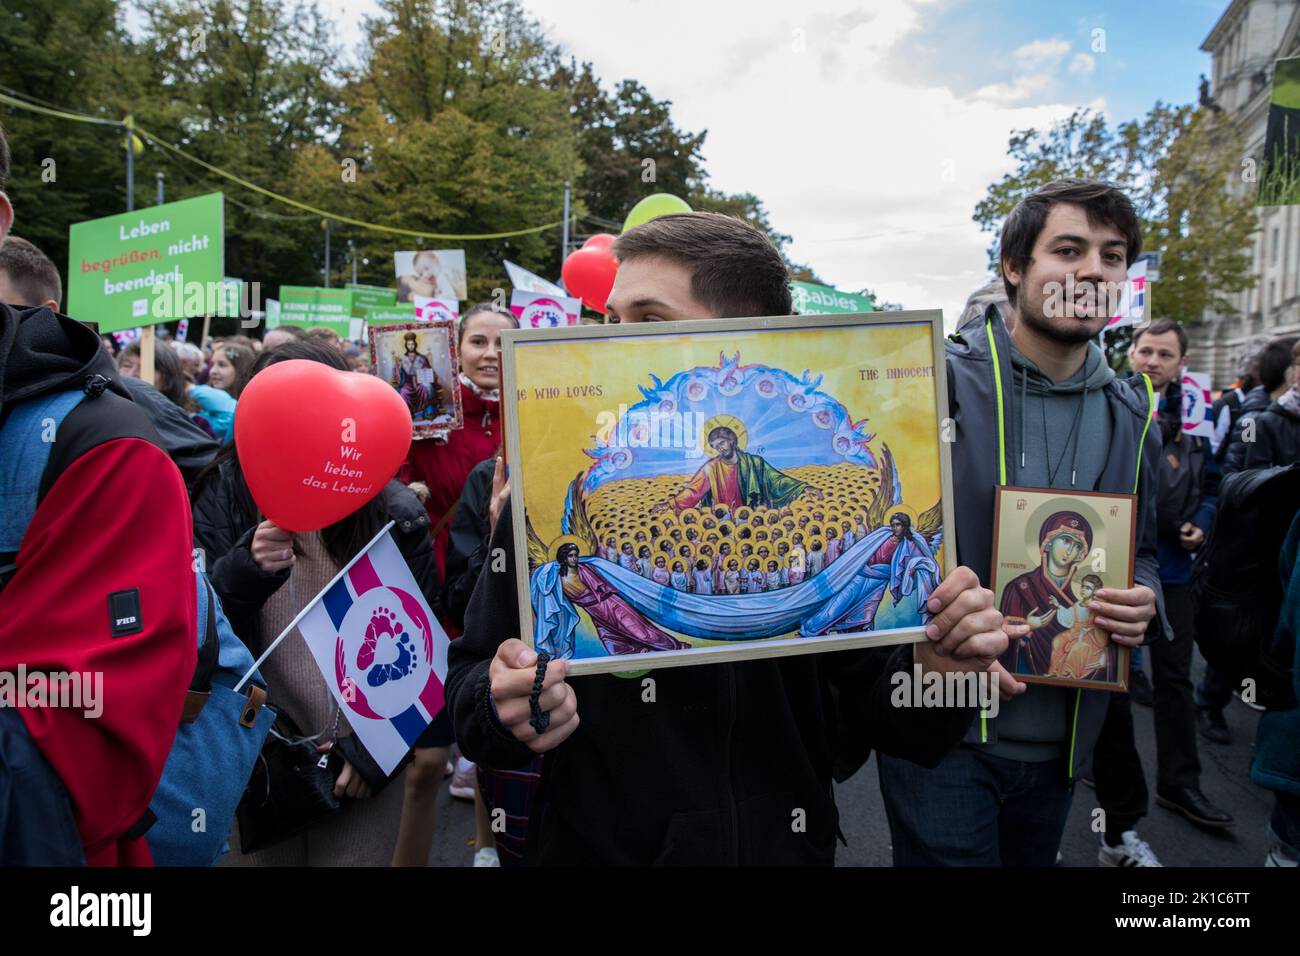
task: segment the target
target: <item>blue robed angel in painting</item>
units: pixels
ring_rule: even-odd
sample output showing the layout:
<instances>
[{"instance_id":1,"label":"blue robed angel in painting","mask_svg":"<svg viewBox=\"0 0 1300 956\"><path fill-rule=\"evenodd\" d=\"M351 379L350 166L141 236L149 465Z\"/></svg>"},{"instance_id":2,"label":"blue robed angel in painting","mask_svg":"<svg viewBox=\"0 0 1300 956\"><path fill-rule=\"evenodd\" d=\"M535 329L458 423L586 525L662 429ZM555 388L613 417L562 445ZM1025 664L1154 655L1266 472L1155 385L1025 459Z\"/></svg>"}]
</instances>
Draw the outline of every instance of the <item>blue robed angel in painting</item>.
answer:
<instances>
[{"instance_id":1,"label":"blue robed angel in painting","mask_svg":"<svg viewBox=\"0 0 1300 956\"><path fill-rule=\"evenodd\" d=\"M854 579L830 599L823 608L805 619L800 629L801 636L819 635L838 631L865 631L873 628L877 611L887 589L896 605L916 591L918 605L923 605L940 580L939 568L924 538L912 530L910 517L904 513L896 513L891 517L888 535L869 554ZM879 531L864 538L863 545L874 544L880 537Z\"/></svg>"}]
</instances>

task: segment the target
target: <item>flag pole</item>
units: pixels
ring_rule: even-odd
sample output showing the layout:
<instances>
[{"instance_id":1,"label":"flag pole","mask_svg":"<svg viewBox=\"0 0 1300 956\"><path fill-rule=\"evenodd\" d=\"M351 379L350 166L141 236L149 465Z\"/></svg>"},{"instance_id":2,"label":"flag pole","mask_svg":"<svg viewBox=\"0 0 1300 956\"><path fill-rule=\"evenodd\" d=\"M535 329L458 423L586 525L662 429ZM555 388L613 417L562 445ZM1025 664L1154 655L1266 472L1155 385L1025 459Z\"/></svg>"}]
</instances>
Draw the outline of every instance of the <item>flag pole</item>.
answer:
<instances>
[{"instance_id":1,"label":"flag pole","mask_svg":"<svg viewBox=\"0 0 1300 956\"><path fill-rule=\"evenodd\" d=\"M234 687L234 692L239 693L244 685L278 646L297 626L301 620L338 581L394 526L395 521L390 520L348 563L328 583L293 619L289 624L262 654Z\"/></svg>"}]
</instances>

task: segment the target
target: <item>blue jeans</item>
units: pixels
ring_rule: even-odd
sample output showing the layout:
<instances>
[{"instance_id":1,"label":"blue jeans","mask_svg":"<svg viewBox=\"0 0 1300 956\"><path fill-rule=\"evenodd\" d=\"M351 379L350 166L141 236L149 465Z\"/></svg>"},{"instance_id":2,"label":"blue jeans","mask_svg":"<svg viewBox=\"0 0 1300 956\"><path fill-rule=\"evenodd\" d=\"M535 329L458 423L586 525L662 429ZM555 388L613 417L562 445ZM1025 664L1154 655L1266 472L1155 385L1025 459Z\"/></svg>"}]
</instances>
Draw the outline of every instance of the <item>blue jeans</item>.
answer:
<instances>
[{"instance_id":1,"label":"blue jeans","mask_svg":"<svg viewBox=\"0 0 1300 956\"><path fill-rule=\"evenodd\" d=\"M1037 763L1014 761L962 746L948 755L939 766L931 771L909 761L878 754L881 788L892 836L894 866L1053 866L1069 812L1073 790L1065 758Z\"/></svg>"}]
</instances>

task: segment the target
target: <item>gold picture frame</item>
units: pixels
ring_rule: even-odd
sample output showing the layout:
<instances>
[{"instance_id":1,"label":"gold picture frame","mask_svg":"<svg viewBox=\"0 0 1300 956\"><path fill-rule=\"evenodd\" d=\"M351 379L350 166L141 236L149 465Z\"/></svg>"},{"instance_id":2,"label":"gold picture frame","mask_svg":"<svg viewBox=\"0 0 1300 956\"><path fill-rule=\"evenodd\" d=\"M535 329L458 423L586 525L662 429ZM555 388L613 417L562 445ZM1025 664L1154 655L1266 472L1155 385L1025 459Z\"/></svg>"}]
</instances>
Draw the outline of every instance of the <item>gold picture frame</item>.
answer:
<instances>
[{"instance_id":1,"label":"gold picture frame","mask_svg":"<svg viewBox=\"0 0 1300 956\"><path fill-rule=\"evenodd\" d=\"M601 673L839 650L922 640L928 615L923 598L955 564L948 406L940 311L682 321L670 323L503 330L503 398L522 640L570 659L571 674Z\"/></svg>"},{"instance_id":2,"label":"gold picture frame","mask_svg":"<svg viewBox=\"0 0 1300 956\"><path fill-rule=\"evenodd\" d=\"M992 572L992 587L997 605L1009 623L1032 625L1030 635L1013 642L998 660L1016 679L1024 682L1122 692L1127 691L1131 649L1111 641L1108 633L1091 623L1088 603L1094 591L1104 587L1123 589L1132 588L1136 554L1137 495L1000 486L996 488Z\"/></svg>"}]
</instances>

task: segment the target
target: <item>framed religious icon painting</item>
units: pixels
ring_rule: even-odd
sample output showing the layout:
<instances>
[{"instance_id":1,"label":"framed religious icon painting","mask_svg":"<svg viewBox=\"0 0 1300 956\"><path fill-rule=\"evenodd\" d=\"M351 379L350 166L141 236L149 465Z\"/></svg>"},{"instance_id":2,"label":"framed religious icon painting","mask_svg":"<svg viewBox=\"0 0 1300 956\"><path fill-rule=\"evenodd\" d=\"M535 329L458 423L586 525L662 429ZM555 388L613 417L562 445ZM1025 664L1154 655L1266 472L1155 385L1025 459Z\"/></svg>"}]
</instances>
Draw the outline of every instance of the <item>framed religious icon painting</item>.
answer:
<instances>
[{"instance_id":1,"label":"framed religious icon painting","mask_svg":"<svg viewBox=\"0 0 1300 956\"><path fill-rule=\"evenodd\" d=\"M504 330L503 337L504 399L521 635L537 649L569 660L572 674L606 672L814 652L920 640L929 617L925 603L954 556L949 448L942 439L947 406L940 313L935 311Z\"/></svg>"},{"instance_id":2,"label":"framed religious icon painting","mask_svg":"<svg viewBox=\"0 0 1300 956\"><path fill-rule=\"evenodd\" d=\"M1131 649L1111 641L1109 634L1093 623L1089 602L1101 588L1132 588L1136 547L1136 496L1073 491L1065 492L1004 486L996 488L993 575L994 597L1008 622L1030 626L1028 635L1012 643L999 662L1020 681L1116 691L1126 691Z\"/></svg>"},{"instance_id":3,"label":"framed religious icon painting","mask_svg":"<svg viewBox=\"0 0 1300 956\"><path fill-rule=\"evenodd\" d=\"M397 391L411 412L414 438L419 439L441 436L462 426L463 421L454 323L448 319L428 322L388 325L369 328L371 368L373 374L386 381Z\"/></svg>"}]
</instances>

